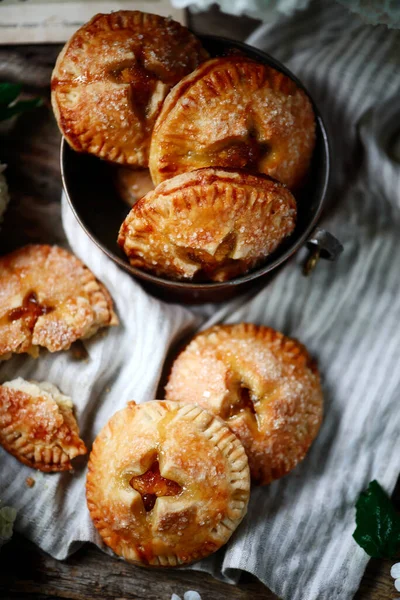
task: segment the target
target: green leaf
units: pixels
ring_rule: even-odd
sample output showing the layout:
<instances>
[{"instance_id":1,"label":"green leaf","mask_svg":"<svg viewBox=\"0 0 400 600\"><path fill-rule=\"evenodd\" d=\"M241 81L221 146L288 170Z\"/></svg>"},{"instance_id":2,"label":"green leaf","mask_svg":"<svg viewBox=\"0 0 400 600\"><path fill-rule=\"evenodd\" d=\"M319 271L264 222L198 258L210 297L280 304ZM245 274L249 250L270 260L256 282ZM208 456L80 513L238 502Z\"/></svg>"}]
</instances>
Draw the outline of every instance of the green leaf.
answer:
<instances>
[{"instance_id":1,"label":"green leaf","mask_svg":"<svg viewBox=\"0 0 400 600\"><path fill-rule=\"evenodd\" d=\"M400 517L396 512L394 507L389 497L377 481L373 480L369 485L367 490L360 495L356 505L356 528L353 534L355 541L365 550L367 554L374 558L393 558L397 553L400 547Z\"/></svg>"},{"instance_id":2,"label":"green leaf","mask_svg":"<svg viewBox=\"0 0 400 600\"><path fill-rule=\"evenodd\" d=\"M42 98L38 98L24 101L20 101L11 106L7 107L0 106L0 121L5 120L15 115L37 107L42 105Z\"/></svg>"},{"instance_id":3,"label":"green leaf","mask_svg":"<svg viewBox=\"0 0 400 600\"><path fill-rule=\"evenodd\" d=\"M22 88L22 84L6 83L0 83L0 106L7 106L11 103L18 97L21 92Z\"/></svg>"}]
</instances>

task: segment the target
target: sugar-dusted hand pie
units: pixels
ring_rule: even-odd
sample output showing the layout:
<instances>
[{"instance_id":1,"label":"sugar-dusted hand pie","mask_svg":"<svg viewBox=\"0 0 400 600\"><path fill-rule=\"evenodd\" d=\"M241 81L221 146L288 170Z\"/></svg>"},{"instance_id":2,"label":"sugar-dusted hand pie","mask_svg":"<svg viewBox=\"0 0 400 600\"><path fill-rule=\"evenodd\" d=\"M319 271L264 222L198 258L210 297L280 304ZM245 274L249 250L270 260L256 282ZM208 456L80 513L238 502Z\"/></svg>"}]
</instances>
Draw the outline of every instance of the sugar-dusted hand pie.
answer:
<instances>
[{"instance_id":1,"label":"sugar-dusted hand pie","mask_svg":"<svg viewBox=\"0 0 400 600\"><path fill-rule=\"evenodd\" d=\"M87 450L84 442L80 439L78 426L73 413L72 399L62 394L53 384L46 382L27 381L19 378L0 385L0 445L20 461L29 466L45 472L72 470L71 460L77 456L86 454Z\"/></svg>"},{"instance_id":2,"label":"sugar-dusted hand pie","mask_svg":"<svg viewBox=\"0 0 400 600\"><path fill-rule=\"evenodd\" d=\"M27 353L37 357L40 347L46 348L51 352L68 349L74 341L94 335L100 328L117 324L118 320L113 310L113 303L106 289L79 259L65 250L56 246L42 245L28 245L0 258L0 359L9 358L12 353Z\"/></svg>"},{"instance_id":3,"label":"sugar-dusted hand pie","mask_svg":"<svg viewBox=\"0 0 400 600\"><path fill-rule=\"evenodd\" d=\"M96 438L90 457L87 481L87 502L92 519L105 543L119 555L132 562L140 564L167 567L183 565L205 557L225 544L246 513L250 484L248 461L242 445L224 422L200 407L164 401L151 401L141 405L130 402L126 408L116 413Z\"/></svg>"},{"instance_id":4,"label":"sugar-dusted hand pie","mask_svg":"<svg viewBox=\"0 0 400 600\"><path fill-rule=\"evenodd\" d=\"M244 56L233 55L207 61L177 84L167 97L155 126L152 138L149 163L153 181L157 184L164 180L184 172L208 166L243 168L270 175L294 189L301 185L308 170L315 142L315 117L309 97L290 78L267 65L252 60Z\"/></svg>"},{"instance_id":5,"label":"sugar-dusted hand pie","mask_svg":"<svg viewBox=\"0 0 400 600\"><path fill-rule=\"evenodd\" d=\"M165 97L171 88L208 56L200 42L189 30L173 20L137 11L118 11L110 14L98 14L76 32L68 42L59 56L52 77L52 105L61 131L72 148L77 151L90 153L112 162L147 167L151 132Z\"/></svg>"},{"instance_id":6,"label":"sugar-dusted hand pie","mask_svg":"<svg viewBox=\"0 0 400 600\"><path fill-rule=\"evenodd\" d=\"M296 216L296 202L290 191L286 187L267 177L236 171L210 168L186 173L164 182L134 205L121 227L118 241L132 265L171 279L189 279L223 281L230 279L253 268L274 251L283 239L294 231Z\"/></svg>"},{"instance_id":7,"label":"sugar-dusted hand pie","mask_svg":"<svg viewBox=\"0 0 400 600\"><path fill-rule=\"evenodd\" d=\"M304 458L320 427L323 409L323 397L317 367L303 345L270 328L243 323L236 325L216 326L197 335L174 362L166 389L166 399L200 405L224 419L243 444L248 455L252 479L255 483L266 484L288 473Z\"/></svg>"},{"instance_id":8,"label":"sugar-dusted hand pie","mask_svg":"<svg viewBox=\"0 0 400 600\"><path fill-rule=\"evenodd\" d=\"M128 167L118 166L114 174L114 182L117 193L127 205L131 207L141 198L149 192L153 190L154 186L148 169L133 169Z\"/></svg>"}]
</instances>

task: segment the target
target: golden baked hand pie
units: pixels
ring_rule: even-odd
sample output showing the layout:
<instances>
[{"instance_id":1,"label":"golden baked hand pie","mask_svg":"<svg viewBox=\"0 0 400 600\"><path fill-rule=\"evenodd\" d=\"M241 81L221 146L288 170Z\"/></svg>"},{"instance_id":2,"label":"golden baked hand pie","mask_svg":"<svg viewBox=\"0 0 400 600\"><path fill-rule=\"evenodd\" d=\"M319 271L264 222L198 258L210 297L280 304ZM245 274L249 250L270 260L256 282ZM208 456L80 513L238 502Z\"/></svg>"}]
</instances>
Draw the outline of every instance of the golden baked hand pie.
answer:
<instances>
[{"instance_id":1,"label":"golden baked hand pie","mask_svg":"<svg viewBox=\"0 0 400 600\"><path fill-rule=\"evenodd\" d=\"M200 42L189 30L173 20L137 11L119 11L109 14L98 14L76 32L67 43L58 58L52 77L52 105L60 130L72 148L77 151L91 153L107 160L130 165L147 166L151 132L165 97L171 88L208 56Z\"/></svg>"},{"instance_id":2,"label":"golden baked hand pie","mask_svg":"<svg viewBox=\"0 0 400 600\"><path fill-rule=\"evenodd\" d=\"M118 194L127 205L131 207L142 197L155 188L151 178L150 173L148 169L134 169L127 167L118 166L114 175L114 182Z\"/></svg>"},{"instance_id":3,"label":"golden baked hand pie","mask_svg":"<svg viewBox=\"0 0 400 600\"><path fill-rule=\"evenodd\" d=\"M259 484L266 484L288 473L303 459L318 432L322 418L323 398L317 368L303 345L270 328L243 323L236 325L216 326L197 335L174 362L166 389L166 399L198 404L224 419L243 444L248 456L252 480Z\"/></svg>"},{"instance_id":4,"label":"golden baked hand pie","mask_svg":"<svg viewBox=\"0 0 400 600\"><path fill-rule=\"evenodd\" d=\"M244 168L270 175L294 189L301 185L308 170L315 142L315 119L311 102L305 93L290 78L270 67L243 56L233 56L213 59L204 63L174 87L166 99L155 126L152 139L149 164L152 177L155 184L186 171L210 166Z\"/></svg>"},{"instance_id":5,"label":"golden baked hand pie","mask_svg":"<svg viewBox=\"0 0 400 600\"><path fill-rule=\"evenodd\" d=\"M79 436L79 429L73 413L72 399L62 394L53 384L46 382L26 381L21 378L0 385L0 444L20 461L29 466L46 472L72 470L71 460L77 456L87 453L86 446Z\"/></svg>"},{"instance_id":6,"label":"golden baked hand pie","mask_svg":"<svg viewBox=\"0 0 400 600\"><path fill-rule=\"evenodd\" d=\"M296 203L288 188L267 177L241 172L210 168L183 174L163 183L136 203L121 226L118 242L128 257L131 264L171 279L188 279L225 281L254 267L278 247L281 241L294 230L296 215Z\"/></svg>"},{"instance_id":7,"label":"golden baked hand pie","mask_svg":"<svg viewBox=\"0 0 400 600\"><path fill-rule=\"evenodd\" d=\"M249 495L250 481L247 457L239 441L222 421L200 407L162 401L151 401L140 405L130 402L126 408L116 413L97 436L90 457L87 481L87 500L90 514L104 542L119 555L133 563L166 567L183 565L205 557L225 544L246 513Z\"/></svg>"},{"instance_id":8,"label":"golden baked hand pie","mask_svg":"<svg viewBox=\"0 0 400 600\"><path fill-rule=\"evenodd\" d=\"M42 245L28 245L0 258L0 359L9 358L12 353L27 353L37 357L40 345L52 352L68 349L73 342L79 339L91 337L102 327L118 324L118 320L113 310L113 303L105 287L96 279L91 271L76 257L65 250L56 246Z\"/></svg>"}]
</instances>

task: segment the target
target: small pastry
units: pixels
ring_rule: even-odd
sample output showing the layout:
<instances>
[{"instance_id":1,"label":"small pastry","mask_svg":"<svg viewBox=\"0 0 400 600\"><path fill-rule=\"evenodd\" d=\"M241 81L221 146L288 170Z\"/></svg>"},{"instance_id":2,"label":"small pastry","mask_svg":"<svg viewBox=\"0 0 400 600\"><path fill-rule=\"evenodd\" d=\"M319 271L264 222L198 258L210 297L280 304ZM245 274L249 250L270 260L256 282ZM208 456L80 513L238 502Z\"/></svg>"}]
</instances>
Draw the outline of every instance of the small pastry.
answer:
<instances>
[{"instance_id":1,"label":"small pastry","mask_svg":"<svg viewBox=\"0 0 400 600\"><path fill-rule=\"evenodd\" d=\"M200 405L224 419L243 444L247 453L253 482L262 485L267 484L291 471L305 456L317 434L322 420L323 398L317 367L303 345L268 327L243 324L216 326L197 335L175 360L166 389L166 399Z\"/></svg>"},{"instance_id":2,"label":"small pastry","mask_svg":"<svg viewBox=\"0 0 400 600\"><path fill-rule=\"evenodd\" d=\"M294 230L296 215L296 202L290 191L286 187L267 177L243 172L209 168L186 173L164 182L136 203L121 226L118 241L132 265L171 279L187 279L225 281L245 272L256 266L277 248L281 241Z\"/></svg>"},{"instance_id":3,"label":"small pastry","mask_svg":"<svg viewBox=\"0 0 400 600\"><path fill-rule=\"evenodd\" d=\"M184 172L206 167L228 167L238 169L242 168L270 175L293 190L301 185L309 168L315 141L315 118L311 102L305 93L287 76L264 64L256 62L244 56L234 55L207 61L177 84L167 97L154 128L150 152L149 167L155 184Z\"/></svg>"},{"instance_id":4,"label":"small pastry","mask_svg":"<svg viewBox=\"0 0 400 600\"><path fill-rule=\"evenodd\" d=\"M137 11L117 11L110 14L98 14L76 32L67 43L58 58L52 77L52 105L60 130L71 147L78 152L87 152L109 161L144 167L148 165L148 153L152 129L165 97L171 88L208 56L200 42L189 30L173 20Z\"/></svg>"},{"instance_id":5,"label":"small pastry","mask_svg":"<svg viewBox=\"0 0 400 600\"><path fill-rule=\"evenodd\" d=\"M56 246L42 245L28 245L0 258L0 359L9 359L12 353L28 353L34 356L38 356L40 346L47 348L51 352L68 349L74 341L93 336L100 328L117 324L118 320L113 310L113 303L106 288L98 281L90 270L76 257L65 250Z\"/></svg>"},{"instance_id":6,"label":"small pastry","mask_svg":"<svg viewBox=\"0 0 400 600\"><path fill-rule=\"evenodd\" d=\"M118 194L127 205L131 207L141 198L154 189L154 185L151 178L150 173L148 169L134 169L126 167L122 167L118 166L114 176L114 182Z\"/></svg>"},{"instance_id":7,"label":"small pastry","mask_svg":"<svg viewBox=\"0 0 400 600\"><path fill-rule=\"evenodd\" d=\"M133 401L113 416L96 438L90 457L87 481L87 500L90 514L104 542L118 555L133 563L165 567L184 565L207 556L225 544L246 513L249 495L250 481L247 458L242 445L222 421L200 407L162 401L151 401L138 406Z\"/></svg>"},{"instance_id":8,"label":"small pastry","mask_svg":"<svg viewBox=\"0 0 400 600\"><path fill-rule=\"evenodd\" d=\"M66 471L73 468L71 460L77 456L87 454L85 443L80 439L78 426L73 413L73 405L71 399L60 392L57 387L47 382L26 381L20 377L12 381L0 385L0 443L3 448L27 466L46 472Z\"/></svg>"}]
</instances>

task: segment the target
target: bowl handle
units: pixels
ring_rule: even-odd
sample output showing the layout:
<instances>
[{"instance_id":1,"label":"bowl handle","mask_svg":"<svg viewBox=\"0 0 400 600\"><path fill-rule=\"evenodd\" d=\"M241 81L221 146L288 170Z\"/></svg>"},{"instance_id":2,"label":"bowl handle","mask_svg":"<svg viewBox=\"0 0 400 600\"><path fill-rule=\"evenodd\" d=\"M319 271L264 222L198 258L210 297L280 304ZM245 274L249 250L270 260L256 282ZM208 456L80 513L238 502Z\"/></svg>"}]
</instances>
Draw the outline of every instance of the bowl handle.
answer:
<instances>
[{"instance_id":1,"label":"bowl handle","mask_svg":"<svg viewBox=\"0 0 400 600\"><path fill-rule=\"evenodd\" d=\"M317 227L313 231L306 243L309 250L309 254L303 266L303 274L307 276L313 271L317 263L320 258L326 259L331 261L335 261L343 251L343 246L338 239L329 232L323 229Z\"/></svg>"}]
</instances>

